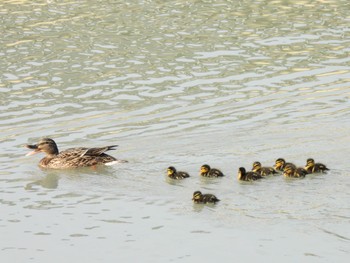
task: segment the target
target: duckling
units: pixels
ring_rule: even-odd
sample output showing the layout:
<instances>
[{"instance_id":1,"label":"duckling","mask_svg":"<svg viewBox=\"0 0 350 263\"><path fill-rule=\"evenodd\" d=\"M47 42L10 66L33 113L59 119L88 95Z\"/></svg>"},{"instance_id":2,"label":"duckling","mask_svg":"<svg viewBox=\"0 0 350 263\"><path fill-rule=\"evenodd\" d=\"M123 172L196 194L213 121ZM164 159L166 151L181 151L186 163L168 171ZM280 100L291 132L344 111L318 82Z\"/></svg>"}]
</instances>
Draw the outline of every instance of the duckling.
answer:
<instances>
[{"instance_id":1,"label":"duckling","mask_svg":"<svg viewBox=\"0 0 350 263\"><path fill-rule=\"evenodd\" d=\"M167 168L167 174L169 178L176 179L182 179L190 177L190 176L187 172L179 171L176 170L175 167L171 166Z\"/></svg>"},{"instance_id":2,"label":"duckling","mask_svg":"<svg viewBox=\"0 0 350 263\"><path fill-rule=\"evenodd\" d=\"M306 169L308 173L326 173L327 170L330 170L324 164L320 163L315 163L314 159L310 158L308 160L307 158L305 169Z\"/></svg>"},{"instance_id":3,"label":"duckling","mask_svg":"<svg viewBox=\"0 0 350 263\"><path fill-rule=\"evenodd\" d=\"M200 203L204 204L209 203L214 203L214 204L219 201L220 201L215 195L211 194L203 194L199 191L195 191L193 194L193 199L192 197L193 202L198 204Z\"/></svg>"},{"instance_id":4,"label":"duckling","mask_svg":"<svg viewBox=\"0 0 350 263\"><path fill-rule=\"evenodd\" d=\"M291 165L295 168L297 167L294 164L286 162L285 159L281 158L278 158L275 162L274 169L278 171L283 171L283 169L284 169L286 165Z\"/></svg>"},{"instance_id":5,"label":"duckling","mask_svg":"<svg viewBox=\"0 0 350 263\"><path fill-rule=\"evenodd\" d=\"M307 172L304 168L297 168L294 166L290 164L289 164L287 165L286 165L283 171L283 175L286 177L295 178L304 178L306 176Z\"/></svg>"},{"instance_id":6,"label":"duckling","mask_svg":"<svg viewBox=\"0 0 350 263\"><path fill-rule=\"evenodd\" d=\"M276 174L279 173L272 167L262 167L261 163L259 162L254 162L253 164L252 171L257 173L261 175L262 176L264 176Z\"/></svg>"},{"instance_id":7,"label":"duckling","mask_svg":"<svg viewBox=\"0 0 350 263\"><path fill-rule=\"evenodd\" d=\"M215 168L211 168L209 165L205 164L201 166L200 171L200 175L206 177L221 177L225 175L220 171L221 170Z\"/></svg>"},{"instance_id":8,"label":"duckling","mask_svg":"<svg viewBox=\"0 0 350 263\"><path fill-rule=\"evenodd\" d=\"M257 173L252 171L248 172L247 173L244 167L240 167L238 171L238 174L237 179L243 181L254 181L262 178L264 177Z\"/></svg>"}]
</instances>

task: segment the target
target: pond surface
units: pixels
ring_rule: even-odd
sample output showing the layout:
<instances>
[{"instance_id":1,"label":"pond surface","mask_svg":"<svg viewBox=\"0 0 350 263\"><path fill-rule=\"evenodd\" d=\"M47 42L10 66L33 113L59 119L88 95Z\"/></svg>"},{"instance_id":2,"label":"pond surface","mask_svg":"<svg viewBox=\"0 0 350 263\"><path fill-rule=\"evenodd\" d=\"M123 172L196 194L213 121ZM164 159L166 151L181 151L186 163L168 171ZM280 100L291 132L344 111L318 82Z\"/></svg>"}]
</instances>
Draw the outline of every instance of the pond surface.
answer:
<instances>
[{"instance_id":1,"label":"pond surface","mask_svg":"<svg viewBox=\"0 0 350 263\"><path fill-rule=\"evenodd\" d=\"M350 127L350 6L348 0L290 1L86 1L43 1L5 0L0 3L1 36L0 43L0 140L2 148L0 178L0 262L215 262L348 262L350 250L350 167L349 163ZM28 151L22 145L36 142L43 137L52 137L61 149L79 146L93 147L118 144L118 149L110 154L130 162L114 166L61 171L40 169L37 164L42 156L24 156ZM250 169L254 160L270 167L279 156L302 167L309 157L326 164L331 170L327 175L311 175L302 180L290 180L277 176L253 183L240 183L235 179L240 165ZM215 194L221 201L215 205L194 205L191 200L194 190ZM224 178L210 179L199 178L199 168L205 162L227 174ZM191 177L181 182L166 178L166 168L171 165L190 173Z\"/></svg>"}]
</instances>

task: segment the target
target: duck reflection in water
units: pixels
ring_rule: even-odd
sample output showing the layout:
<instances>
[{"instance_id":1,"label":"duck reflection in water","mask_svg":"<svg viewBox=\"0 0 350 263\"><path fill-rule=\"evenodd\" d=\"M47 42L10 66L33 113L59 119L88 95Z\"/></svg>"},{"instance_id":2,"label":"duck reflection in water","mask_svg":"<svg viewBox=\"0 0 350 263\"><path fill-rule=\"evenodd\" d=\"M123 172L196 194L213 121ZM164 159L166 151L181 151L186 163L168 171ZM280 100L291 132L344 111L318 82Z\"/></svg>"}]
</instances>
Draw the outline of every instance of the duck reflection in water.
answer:
<instances>
[{"instance_id":1,"label":"duck reflection in water","mask_svg":"<svg viewBox=\"0 0 350 263\"><path fill-rule=\"evenodd\" d=\"M40 186L44 188L51 189L56 189L58 186L59 177L58 175L54 173L50 173L43 178L27 184L25 187L26 190L34 190L35 186Z\"/></svg>"}]
</instances>

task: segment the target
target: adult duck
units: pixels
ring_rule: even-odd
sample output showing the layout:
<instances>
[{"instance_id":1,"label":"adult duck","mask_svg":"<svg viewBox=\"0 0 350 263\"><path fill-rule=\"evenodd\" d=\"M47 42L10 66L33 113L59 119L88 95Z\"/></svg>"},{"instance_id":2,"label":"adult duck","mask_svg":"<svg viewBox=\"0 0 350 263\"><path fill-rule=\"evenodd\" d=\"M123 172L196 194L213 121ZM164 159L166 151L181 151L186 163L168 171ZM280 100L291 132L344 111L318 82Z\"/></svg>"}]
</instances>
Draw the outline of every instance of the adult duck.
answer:
<instances>
[{"instance_id":1,"label":"adult duck","mask_svg":"<svg viewBox=\"0 0 350 263\"><path fill-rule=\"evenodd\" d=\"M113 145L104 147L96 148L87 148L83 147L75 148L70 148L61 152L59 152L57 145L53 139L47 138L42 138L37 144L31 145L26 145L26 147L34 150L26 155L26 156L42 152L46 154L44 158L39 161L39 166L45 168L61 169L70 168L86 167L100 165L112 165L116 163L122 162L126 162L128 161L119 160L105 153L105 152L110 150L114 150L119 145Z\"/></svg>"}]
</instances>

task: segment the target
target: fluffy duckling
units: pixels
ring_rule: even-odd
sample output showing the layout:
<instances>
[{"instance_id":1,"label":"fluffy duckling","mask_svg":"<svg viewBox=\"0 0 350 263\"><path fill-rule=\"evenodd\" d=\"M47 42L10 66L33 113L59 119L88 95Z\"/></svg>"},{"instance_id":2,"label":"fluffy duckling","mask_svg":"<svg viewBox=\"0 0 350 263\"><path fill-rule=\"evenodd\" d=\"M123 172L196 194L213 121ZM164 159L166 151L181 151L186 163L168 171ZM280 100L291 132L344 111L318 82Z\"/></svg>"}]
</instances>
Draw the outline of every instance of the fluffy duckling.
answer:
<instances>
[{"instance_id":1,"label":"fluffy duckling","mask_svg":"<svg viewBox=\"0 0 350 263\"><path fill-rule=\"evenodd\" d=\"M293 166L295 169L296 167L294 164L286 162L285 159L281 158L278 158L275 162L274 169L278 171L283 171L286 166L289 165Z\"/></svg>"},{"instance_id":2,"label":"fluffy duckling","mask_svg":"<svg viewBox=\"0 0 350 263\"><path fill-rule=\"evenodd\" d=\"M308 173L326 173L327 170L330 170L324 164L320 163L315 163L314 159L310 158L308 160L307 158L305 169L306 169Z\"/></svg>"},{"instance_id":3,"label":"fluffy duckling","mask_svg":"<svg viewBox=\"0 0 350 263\"><path fill-rule=\"evenodd\" d=\"M190 177L190 176L187 172L179 171L176 170L175 167L171 166L167 168L167 174L169 178L176 179L182 179Z\"/></svg>"},{"instance_id":4,"label":"fluffy duckling","mask_svg":"<svg viewBox=\"0 0 350 263\"><path fill-rule=\"evenodd\" d=\"M200 171L200 175L206 177L221 177L225 175L220 171L221 170L215 168L211 168L209 165L205 164L201 166Z\"/></svg>"},{"instance_id":5,"label":"fluffy duckling","mask_svg":"<svg viewBox=\"0 0 350 263\"><path fill-rule=\"evenodd\" d=\"M262 167L261 163L259 162L254 162L252 167L252 171L261 175L262 176L264 176L276 174L279 173L272 167Z\"/></svg>"},{"instance_id":6,"label":"fluffy duckling","mask_svg":"<svg viewBox=\"0 0 350 263\"><path fill-rule=\"evenodd\" d=\"M295 178L304 178L306 176L307 172L304 168L297 168L294 166L290 164L287 164L284 169L283 171L283 175L286 177Z\"/></svg>"},{"instance_id":7,"label":"fluffy duckling","mask_svg":"<svg viewBox=\"0 0 350 263\"><path fill-rule=\"evenodd\" d=\"M240 167L238 171L238 174L237 179L243 181L254 181L263 178L260 174L257 173L252 171L247 173L244 167Z\"/></svg>"},{"instance_id":8,"label":"fluffy duckling","mask_svg":"<svg viewBox=\"0 0 350 263\"><path fill-rule=\"evenodd\" d=\"M203 194L199 191L195 191L193 194L193 199L192 197L193 202L199 204L214 203L214 204L219 201L220 201L215 195L211 194Z\"/></svg>"}]
</instances>

